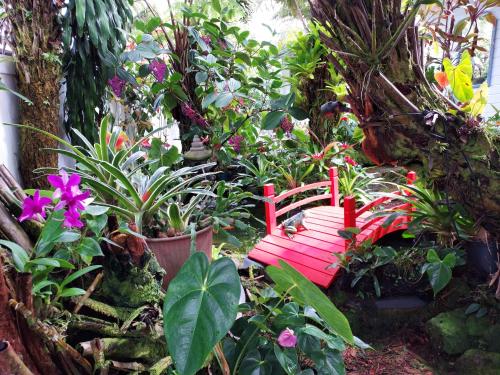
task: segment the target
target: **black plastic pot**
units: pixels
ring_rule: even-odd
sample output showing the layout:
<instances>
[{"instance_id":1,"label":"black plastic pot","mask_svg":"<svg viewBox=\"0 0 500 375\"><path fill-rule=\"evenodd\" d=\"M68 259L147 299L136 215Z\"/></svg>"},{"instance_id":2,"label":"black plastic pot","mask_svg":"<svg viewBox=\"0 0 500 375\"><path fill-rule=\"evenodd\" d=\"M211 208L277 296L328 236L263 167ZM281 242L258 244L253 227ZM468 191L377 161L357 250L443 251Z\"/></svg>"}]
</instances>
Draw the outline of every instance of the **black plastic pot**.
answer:
<instances>
[{"instance_id":1,"label":"black plastic pot","mask_svg":"<svg viewBox=\"0 0 500 375\"><path fill-rule=\"evenodd\" d=\"M497 263L500 259L499 243L493 239L488 242L477 240L475 241L470 241L465 244L465 248L467 252L467 264L481 276L486 277L497 271Z\"/></svg>"}]
</instances>

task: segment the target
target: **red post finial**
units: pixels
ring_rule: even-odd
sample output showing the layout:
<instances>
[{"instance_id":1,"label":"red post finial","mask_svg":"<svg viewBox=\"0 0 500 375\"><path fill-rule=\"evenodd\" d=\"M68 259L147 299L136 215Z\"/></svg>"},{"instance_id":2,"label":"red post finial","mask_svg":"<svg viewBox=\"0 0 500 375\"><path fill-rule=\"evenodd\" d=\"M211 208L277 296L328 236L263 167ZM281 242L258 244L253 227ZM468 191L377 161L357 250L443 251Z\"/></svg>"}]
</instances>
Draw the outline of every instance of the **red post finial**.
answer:
<instances>
[{"instance_id":1,"label":"red post finial","mask_svg":"<svg viewBox=\"0 0 500 375\"><path fill-rule=\"evenodd\" d=\"M263 191L264 197L268 199L264 202L265 207L266 229L266 234L271 234L276 227L276 208L275 203L273 199L275 195L274 184L266 184Z\"/></svg>"},{"instance_id":2,"label":"red post finial","mask_svg":"<svg viewBox=\"0 0 500 375\"><path fill-rule=\"evenodd\" d=\"M339 195L338 174L338 169L335 167L330 167L329 170L329 176L331 183L330 189L331 195L331 206L339 206Z\"/></svg>"}]
</instances>

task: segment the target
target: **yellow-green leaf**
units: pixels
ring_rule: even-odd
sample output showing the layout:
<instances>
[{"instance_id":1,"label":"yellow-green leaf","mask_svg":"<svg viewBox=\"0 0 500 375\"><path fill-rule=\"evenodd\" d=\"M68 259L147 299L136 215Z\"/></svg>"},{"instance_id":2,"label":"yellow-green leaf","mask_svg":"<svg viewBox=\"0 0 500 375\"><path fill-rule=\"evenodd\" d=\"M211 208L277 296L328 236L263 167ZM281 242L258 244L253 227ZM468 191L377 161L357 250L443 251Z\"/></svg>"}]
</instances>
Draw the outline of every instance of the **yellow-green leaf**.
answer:
<instances>
[{"instance_id":1,"label":"yellow-green leaf","mask_svg":"<svg viewBox=\"0 0 500 375\"><path fill-rule=\"evenodd\" d=\"M484 110L488 102L488 85L485 81L475 92L473 97L466 110L468 112L475 117L481 115Z\"/></svg>"},{"instance_id":2,"label":"yellow-green leaf","mask_svg":"<svg viewBox=\"0 0 500 375\"><path fill-rule=\"evenodd\" d=\"M472 86L472 64L470 55L468 51L465 51L461 57L460 63L456 66L452 64L451 60L447 58L442 62L449 81L450 82L450 86L454 95L460 102L464 103L468 102L473 98L474 94Z\"/></svg>"}]
</instances>

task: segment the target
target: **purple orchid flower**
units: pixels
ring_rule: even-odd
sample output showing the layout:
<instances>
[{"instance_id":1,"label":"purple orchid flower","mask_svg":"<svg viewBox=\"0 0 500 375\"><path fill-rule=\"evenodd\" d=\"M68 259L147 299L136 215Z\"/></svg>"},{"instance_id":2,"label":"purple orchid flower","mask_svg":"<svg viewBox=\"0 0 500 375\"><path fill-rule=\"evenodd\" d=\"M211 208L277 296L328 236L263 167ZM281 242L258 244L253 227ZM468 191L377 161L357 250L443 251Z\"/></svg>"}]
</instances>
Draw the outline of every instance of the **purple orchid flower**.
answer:
<instances>
[{"instance_id":1,"label":"purple orchid flower","mask_svg":"<svg viewBox=\"0 0 500 375\"><path fill-rule=\"evenodd\" d=\"M296 346L297 342L297 337L294 333L294 331L288 328L287 328L281 332L278 338L278 342L280 346L287 348L291 348Z\"/></svg>"},{"instance_id":2,"label":"purple orchid flower","mask_svg":"<svg viewBox=\"0 0 500 375\"><path fill-rule=\"evenodd\" d=\"M115 96L120 97L122 96L122 93L126 83L126 81L122 80L122 79L116 75L114 77L108 80L108 84L110 85Z\"/></svg>"},{"instance_id":3,"label":"purple orchid flower","mask_svg":"<svg viewBox=\"0 0 500 375\"><path fill-rule=\"evenodd\" d=\"M80 228L84 226L83 222L79 220L80 218L80 214L78 211L70 209L64 213L64 217L65 217L63 225L68 228L74 228L72 227Z\"/></svg>"},{"instance_id":4,"label":"purple orchid flower","mask_svg":"<svg viewBox=\"0 0 500 375\"><path fill-rule=\"evenodd\" d=\"M159 82L163 82L165 75L166 69L166 65L163 61L155 60L149 64L149 69L155 77L158 83Z\"/></svg>"},{"instance_id":5,"label":"purple orchid flower","mask_svg":"<svg viewBox=\"0 0 500 375\"><path fill-rule=\"evenodd\" d=\"M60 199L59 203L56 205L55 209L57 210L67 206L68 211L73 211L84 210L86 206L84 202L90 195L89 191L82 192L79 187L81 179L79 175L73 174L69 177L65 170L61 170L60 175L49 175L48 178L49 183L56 189L53 195L53 199Z\"/></svg>"},{"instance_id":6,"label":"purple orchid flower","mask_svg":"<svg viewBox=\"0 0 500 375\"><path fill-rule=\"evenodd\" d=\"M45 210L47 205L53 201L49 197L40 197L40 191L36 190L32 198L26 197L23 202L23 209L19 219L20 223L25 220L38 220L41 218L45 218L46 214Z\"/></svg>"}]
</instances>

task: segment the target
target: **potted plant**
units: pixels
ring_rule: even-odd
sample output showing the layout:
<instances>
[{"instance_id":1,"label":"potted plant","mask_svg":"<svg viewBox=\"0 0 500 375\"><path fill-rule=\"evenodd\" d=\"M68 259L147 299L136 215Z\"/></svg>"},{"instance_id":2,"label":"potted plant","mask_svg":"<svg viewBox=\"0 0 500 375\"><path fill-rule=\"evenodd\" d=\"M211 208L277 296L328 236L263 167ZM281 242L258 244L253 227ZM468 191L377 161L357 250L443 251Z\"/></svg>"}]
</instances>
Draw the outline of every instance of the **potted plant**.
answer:
<instances>
[{"instance_id":1,"label":"potted plant","mask_svg":"<svg viewBox=\"0 0 500 375\"><path fill-rule=\"evenodd\" d=\"M143 261L143 256L148 246L157 257L161 266L169 273L164 280L164 285L176 274L193 249L203 251L210 257L212 238L211 222L207 216L190 215L201 203L199 196L216 196L212 191L198 184L214 172L205 172L213 167L214 163L175 169L179 157L178 150L172 152L178 156L158 159L152 157L146 142L158 129L132 143L119 126L111 131L107 116L102 121L99 133L99 142L93 145L78 130L73 131L82 146L75 146L53 135L46 135L56 139L67 148L56 151L73 159L76 163L75 168L64 168L69 172L78 174L84 186L91 189L95 198L95 203L101 206L109 207L111 215L108 223L110 244L109 248L111 252L129 256L131 262L138 267ZM52 172L49 167L38 172ZM196 237L196 247L190 243ZM148 235L159 238L147 238Z\"/></svg>"}]
</instances>

